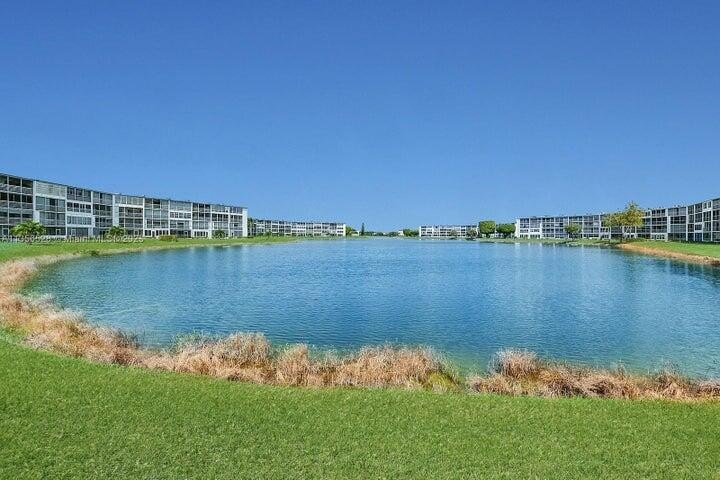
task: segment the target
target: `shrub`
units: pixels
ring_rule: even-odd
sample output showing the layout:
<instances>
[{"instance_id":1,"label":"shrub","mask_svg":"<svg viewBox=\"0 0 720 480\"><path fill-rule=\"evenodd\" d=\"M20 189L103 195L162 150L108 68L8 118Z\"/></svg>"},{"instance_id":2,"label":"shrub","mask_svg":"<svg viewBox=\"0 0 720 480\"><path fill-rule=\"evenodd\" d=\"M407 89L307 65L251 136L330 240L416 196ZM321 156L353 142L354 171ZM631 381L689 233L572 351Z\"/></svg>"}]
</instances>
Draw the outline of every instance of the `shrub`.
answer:
<instances>
[{"instance_id":1,"label":"shrub","mask_svg":"<svg viewBox=\"0 0 720 480\"><path fill-rule=\"evenodd\" d=\"M112 239L116 239L117 238L126 235L126 231L123 227L117 226L113 226L111 227L110 227L106 234L106 236Z\"/></svg>"},{"instance_id":2,"label":"shrub","mask_svg":"<svg viewBox=\"0 0 720 480\"><path fill-rule=\"evenodd\" d=\"M162 235L157 238L161 241L173 242L177 242L178 240L177 236L175 235Z\"/></svg>"}]
</instances>

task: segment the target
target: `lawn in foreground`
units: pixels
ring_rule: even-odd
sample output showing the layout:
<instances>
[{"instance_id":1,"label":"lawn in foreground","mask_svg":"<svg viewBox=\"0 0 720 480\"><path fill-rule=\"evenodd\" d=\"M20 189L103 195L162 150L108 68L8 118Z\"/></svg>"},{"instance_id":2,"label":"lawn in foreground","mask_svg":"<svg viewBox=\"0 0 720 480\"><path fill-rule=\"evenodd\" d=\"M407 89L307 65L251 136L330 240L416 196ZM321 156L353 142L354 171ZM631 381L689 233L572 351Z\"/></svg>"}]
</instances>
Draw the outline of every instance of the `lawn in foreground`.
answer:
<instances>
[{"instance_id":1,"label":"lawn in foreground","mask_svg":"<svg viewBox=\"0 0 720 480\"><path fill-rule=\"evenodd\" d=\"M720 403L688 404L664 402L518 398L440 394L416 391L282 388L237 383L201 377L95 364L35 351L0 338L0 478L190 478L336 478L340 477L491 478L717 478L720 474Z\"/></svg>"}]
</instances>

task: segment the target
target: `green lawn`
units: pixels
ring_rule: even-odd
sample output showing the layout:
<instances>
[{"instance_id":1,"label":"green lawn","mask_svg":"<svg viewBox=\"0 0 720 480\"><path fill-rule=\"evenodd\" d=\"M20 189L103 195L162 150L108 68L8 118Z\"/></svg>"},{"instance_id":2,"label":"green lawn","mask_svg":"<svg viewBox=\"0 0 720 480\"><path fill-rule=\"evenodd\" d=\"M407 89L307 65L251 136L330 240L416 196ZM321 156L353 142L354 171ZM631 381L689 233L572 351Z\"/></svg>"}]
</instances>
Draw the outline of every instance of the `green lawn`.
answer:
<instances>
[{"instance_id":1,"label":"green lawn","mask_svg":"<svg viewBox=\"0 0 720 480\"><path fill-rule=\"evenodd\" d=\"M248 385L201 377L95 364L31 350L0 339L0 478L432 478L720 478L720 405L575 399L552 400L380 390L318 390Z\"/></svg>"},{"instance_id":2,"label":"green lawn","mask_svg":"<svg viewBox=\"0 0 720 480\"><path fill-rule=\"evenodd\" d=\"M174 242L151 239L145 239L141 242L105 242L101 241L91 242L38 242L29 244L25 243L8 243L0 242L0 262L13 259L44 255L69 254L88 254L92 252L105 253L120 250L138 250L156 248L181 248L191 246L229 245L274 243L294 241L298 239L289 237L249 237L234 239L230 238L224 239L180 239Z\"/></svg>"},{"instance_id":3,"label":"green lawn","mask_svg":"<svg viewBox=\"0 0 720 480\"><path fill-rule=\"evenodd\" d=\"M639 244L641 245L656 250L704 256L716 258L720 258L720 244L716 243L712 244L706 243L686 243L674 242L652 241L644 241Z\"/></svg>"}]
</instances>

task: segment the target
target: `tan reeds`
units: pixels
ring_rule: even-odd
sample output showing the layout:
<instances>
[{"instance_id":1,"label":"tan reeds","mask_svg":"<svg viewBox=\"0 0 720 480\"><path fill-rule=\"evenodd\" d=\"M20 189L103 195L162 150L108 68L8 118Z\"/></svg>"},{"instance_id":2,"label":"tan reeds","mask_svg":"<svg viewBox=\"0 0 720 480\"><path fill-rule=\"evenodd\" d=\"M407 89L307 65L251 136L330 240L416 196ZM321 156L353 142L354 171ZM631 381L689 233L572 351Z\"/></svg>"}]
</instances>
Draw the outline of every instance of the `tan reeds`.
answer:
<instances>
[{"instance_id":1,"label":"tan reeds","mask_svg":"<svg viewBox=\"0 0 720 480\"><path fill-rule=\"evenodd\" d=\"M540 360L534 353L521 350L502 350L496 354L490 364L491 376L477 376L470 379L468 383L471 390L475 392L519 396L566 397L586 397L628 399L668 399L683 400L720 398L720 382L714 381L697 382L679 374L673 369L665 368L656 375L629 375L623 369L609 370L567 365L561 363Z\"/></svg>"}]
</instances>

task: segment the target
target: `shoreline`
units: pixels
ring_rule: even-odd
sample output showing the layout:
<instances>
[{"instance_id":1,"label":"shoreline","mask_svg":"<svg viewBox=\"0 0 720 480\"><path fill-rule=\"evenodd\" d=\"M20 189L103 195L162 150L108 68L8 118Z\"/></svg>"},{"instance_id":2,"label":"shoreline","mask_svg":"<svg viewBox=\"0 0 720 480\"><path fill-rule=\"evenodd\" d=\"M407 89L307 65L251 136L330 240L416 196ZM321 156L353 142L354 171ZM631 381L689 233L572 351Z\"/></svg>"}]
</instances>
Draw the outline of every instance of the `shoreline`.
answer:
<instances>
[{"instance_id":1,"label":"shoreline","mask_svg":"<svg viewBox=\"0 0 720 480\"><path fill-rule=\"evenodd\" d=\"M616 248L621 250L632 253L657 257L686 262L720 267L720 258L696 254L670 251L651 247L653 246L643 245L644 242L617 243Z\"/></svg>"},{"instance_id":2,"label":"shoreline","mask_svg":"<svg viewBox=\"0 0 720 480\"><path fill-rule=\"evenodd\" d=\"M113 248L100 253L79 252L56 255L44 255L0 262L0 310L4 328L19 335L24 346L97 362L204 375L224 379L262 384L333 388L344 387L427 389L439 392L485 393L513 396L622 398L629 399L669 399L685 401L720 399L720 380L695 380L668 370L644 375L544 360L525 350L504 350L496 354L494 367L485 374L462 379L432 349L420 347L368 346L341 357L317 355L301 343L280 348L273 347L261 333L237 333L213 340L203 339L171 349L154 349L141 346L130 336L120 330L93 325L77 313L61 308L46 300L30 298L18 292L40 269L58 262L90 255L104 255L164 249L153 245L146 248ZM199 246L188 244L173 248Z\"/></svg>"},{"instance_id":3,"label":"shoreline","mask_svg":"<svg viewBox=\"0 0 720 480\"><path fill-rule=\"evenodd\" d=\"M720 244L706 243L688 243L682 242L639 240L626 242L599 240L574 239L478 239L476 241L483 243L514 244L534 244L543 245L582 246L617 249L629 253L651 256L684 262L720 267ZM665 247L674 245L692 247L707 248L718 247L717 256L671 250Z\"/></svg>"}]
</instances>

